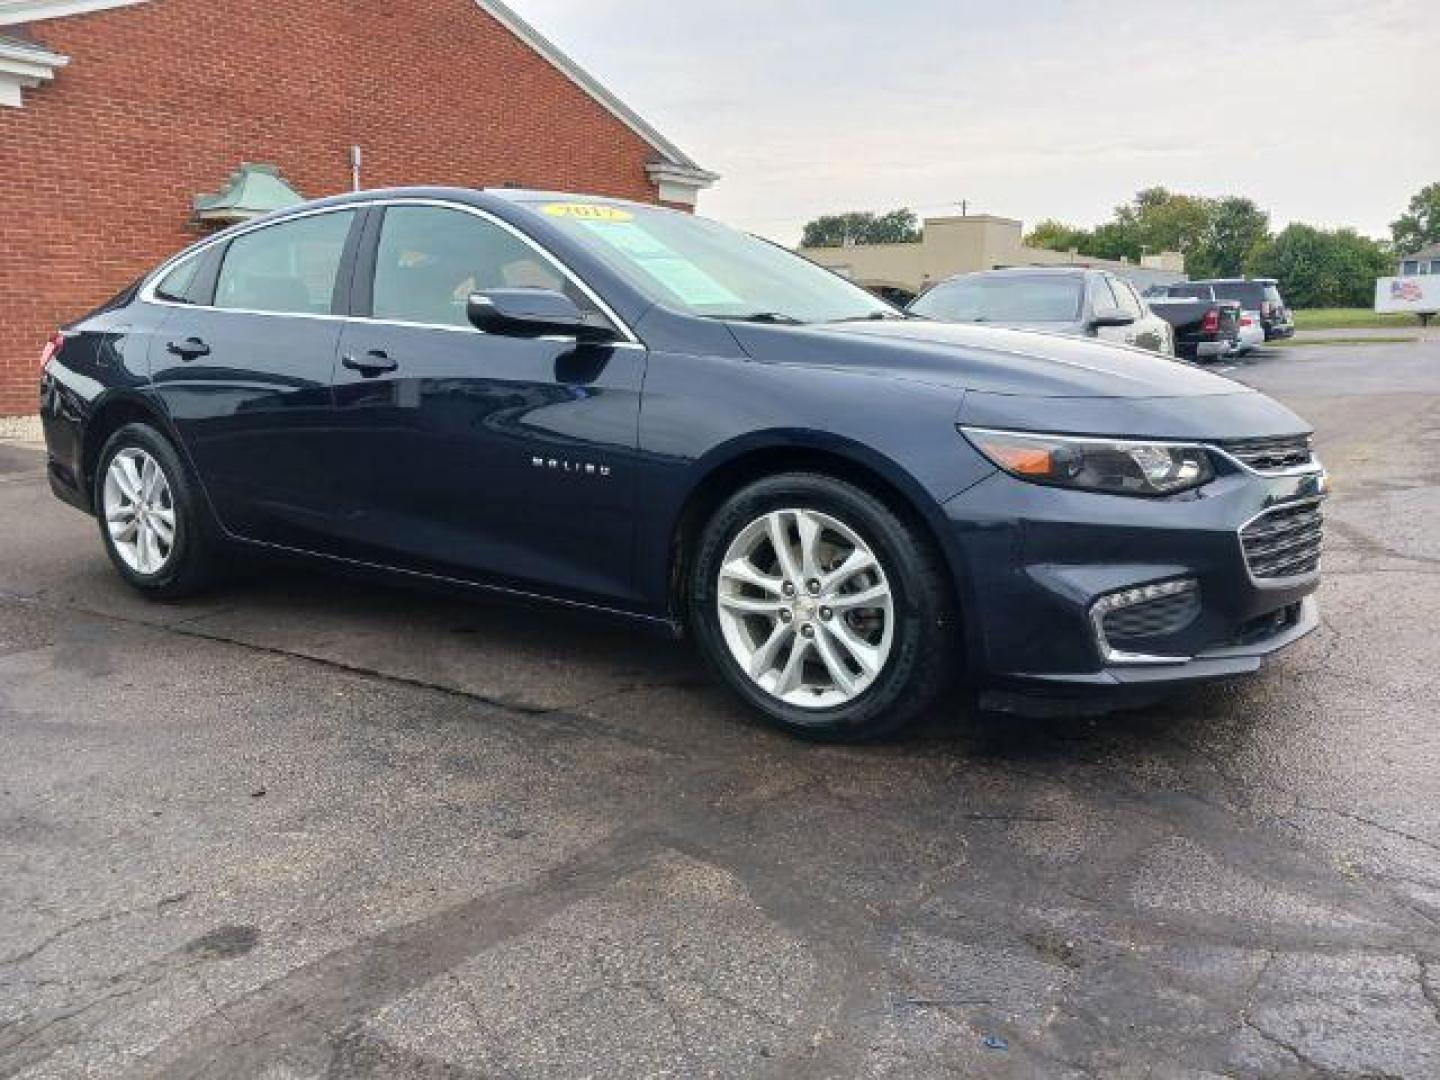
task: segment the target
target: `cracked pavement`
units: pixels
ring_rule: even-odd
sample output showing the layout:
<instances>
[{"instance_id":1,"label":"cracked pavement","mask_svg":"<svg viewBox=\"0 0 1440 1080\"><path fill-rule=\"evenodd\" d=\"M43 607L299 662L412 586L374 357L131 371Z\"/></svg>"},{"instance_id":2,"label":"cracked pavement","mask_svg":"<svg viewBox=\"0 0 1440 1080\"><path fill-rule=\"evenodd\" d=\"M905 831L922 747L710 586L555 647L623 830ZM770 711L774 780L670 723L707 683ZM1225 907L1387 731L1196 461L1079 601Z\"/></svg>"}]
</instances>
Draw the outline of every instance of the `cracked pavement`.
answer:
<instances>
[{"instance_id":1,"label":"cracked pavement","mask_svg":"<svg viewBox=\"0 0 1440 1080\"><path fill-rule=\"evenodd\" d=\"M1289 403L1314 423L1338 491L1329 508L1323 628L1250 680L1192 690L1156 708L1087 721L968 715L958 695L910 741L865 749L804 746L762 729L705 679L687 648L565 615L269 568L200 601L156 606L129 595L106 564L92 522L52 500L33 449L0 446L0 1077L1086 1077L1440 1076L1440 599L1440 342L1413 345L1273 350L1230 372Z\"/></svg>"}]
</instances>

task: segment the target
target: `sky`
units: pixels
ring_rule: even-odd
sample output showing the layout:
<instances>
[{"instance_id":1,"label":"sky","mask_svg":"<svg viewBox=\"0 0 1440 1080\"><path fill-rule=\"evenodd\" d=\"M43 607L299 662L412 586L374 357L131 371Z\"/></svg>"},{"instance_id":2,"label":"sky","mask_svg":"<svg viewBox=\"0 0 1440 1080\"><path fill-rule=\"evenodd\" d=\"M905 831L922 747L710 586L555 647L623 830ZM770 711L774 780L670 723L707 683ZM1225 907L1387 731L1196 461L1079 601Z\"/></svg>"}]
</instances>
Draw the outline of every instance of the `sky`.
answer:
<instances>
[{"instance_id":1,"label":"sky","mask_svg":"<svg viewBox=\"0 0 1440 1080\"><path fill-rule=\"evenodd\" d=\"M1440 69L1436 65L1438 0L1072 0L890 0L509 0L516 10L703 166L724 177L701 197L701 213L786 243L795 244L804 222L821 213L911 207L922 217L969 211L1094 226L1141 188L1159 184L1194 195L1248 195L1271 214L1276 229L1295 219L1322 226L1347 225L1382 239L1413 193L1440 177Z\"/></svg>"}]
</instances>

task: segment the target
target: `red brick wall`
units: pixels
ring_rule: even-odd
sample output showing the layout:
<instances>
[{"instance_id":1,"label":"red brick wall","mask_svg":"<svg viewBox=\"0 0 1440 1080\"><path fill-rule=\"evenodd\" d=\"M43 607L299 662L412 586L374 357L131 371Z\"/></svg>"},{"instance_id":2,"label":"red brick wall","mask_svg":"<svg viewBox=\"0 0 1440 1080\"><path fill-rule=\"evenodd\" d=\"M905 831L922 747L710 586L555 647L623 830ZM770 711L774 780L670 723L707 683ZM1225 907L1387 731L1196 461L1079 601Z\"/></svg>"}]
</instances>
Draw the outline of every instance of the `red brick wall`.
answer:
<instances>
[{"instance_id":1,"label":"red brick wall","mask_svg":"<svg viewBox=\"0 0 1440 1080\"><path fill-rule=\"evenodd\" d=\"M349 146L363 146L365 187L406 184L521 185L655 200L656 192L643 167L656 153L633 132L469 0L245 0L152 0L136 6L33 24L30 31L43 45L72 59L53 82L25 92L23 109L0 108L0 415L34 412L38 357L49 330L78 316L199 234L188 222L192 195L217 191L242 160L272 163L307 198L349 190Z\"/></svg>"}]
</instances>

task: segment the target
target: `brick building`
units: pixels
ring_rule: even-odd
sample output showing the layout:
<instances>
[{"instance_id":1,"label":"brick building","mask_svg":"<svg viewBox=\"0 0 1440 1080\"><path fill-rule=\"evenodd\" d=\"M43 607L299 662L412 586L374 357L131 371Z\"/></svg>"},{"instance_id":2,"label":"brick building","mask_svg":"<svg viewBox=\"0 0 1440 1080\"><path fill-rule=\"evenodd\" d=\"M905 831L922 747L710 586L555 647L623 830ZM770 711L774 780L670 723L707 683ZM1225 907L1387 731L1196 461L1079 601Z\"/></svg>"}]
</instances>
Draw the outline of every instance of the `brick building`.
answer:
<instances>
[{"instance_id":1,"label":"brick building","mask_svg":"<svg viewBox=\"0 0 1440 1080\"><path fill-rule=\"evenodd\" d=\"M510 185L584 191L686 206L716 177L704 171L498 0L245 0L0 0L0 415L34 412L37 359L45 337L226 217L211 212L247 162L267 167L250 175L266 185L274 178L309 199L352 187L352 147L360 147L360 182L367 188L401 184Z\"/></svg>"}]
</instances>

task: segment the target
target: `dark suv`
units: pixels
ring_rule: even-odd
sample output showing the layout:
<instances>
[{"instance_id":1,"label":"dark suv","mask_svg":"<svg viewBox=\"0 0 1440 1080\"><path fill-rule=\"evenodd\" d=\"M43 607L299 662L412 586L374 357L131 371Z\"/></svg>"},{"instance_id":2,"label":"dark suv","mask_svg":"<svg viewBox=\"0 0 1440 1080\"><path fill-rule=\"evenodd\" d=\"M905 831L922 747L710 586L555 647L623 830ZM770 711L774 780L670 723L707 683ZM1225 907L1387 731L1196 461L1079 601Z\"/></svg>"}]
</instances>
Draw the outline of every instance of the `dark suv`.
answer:
<instances>
[{"instance_id":1,"label":"dark suv","mask_svg":"<svg viewBox=\"0 0 1440 1080\"><path fill-rule=\"evenodd\" d=\"M1263 327L1266 341L1289 338L1293 336L1295 329L1291 314L1280 293L1277 280L1272 278L1252 278L1248 279L1215 279L1191 281L1168 286L1169 296L1216 300L1231 300L1240 302L1243 313L1256 313Z\"/></svg>"}]
</instances>

